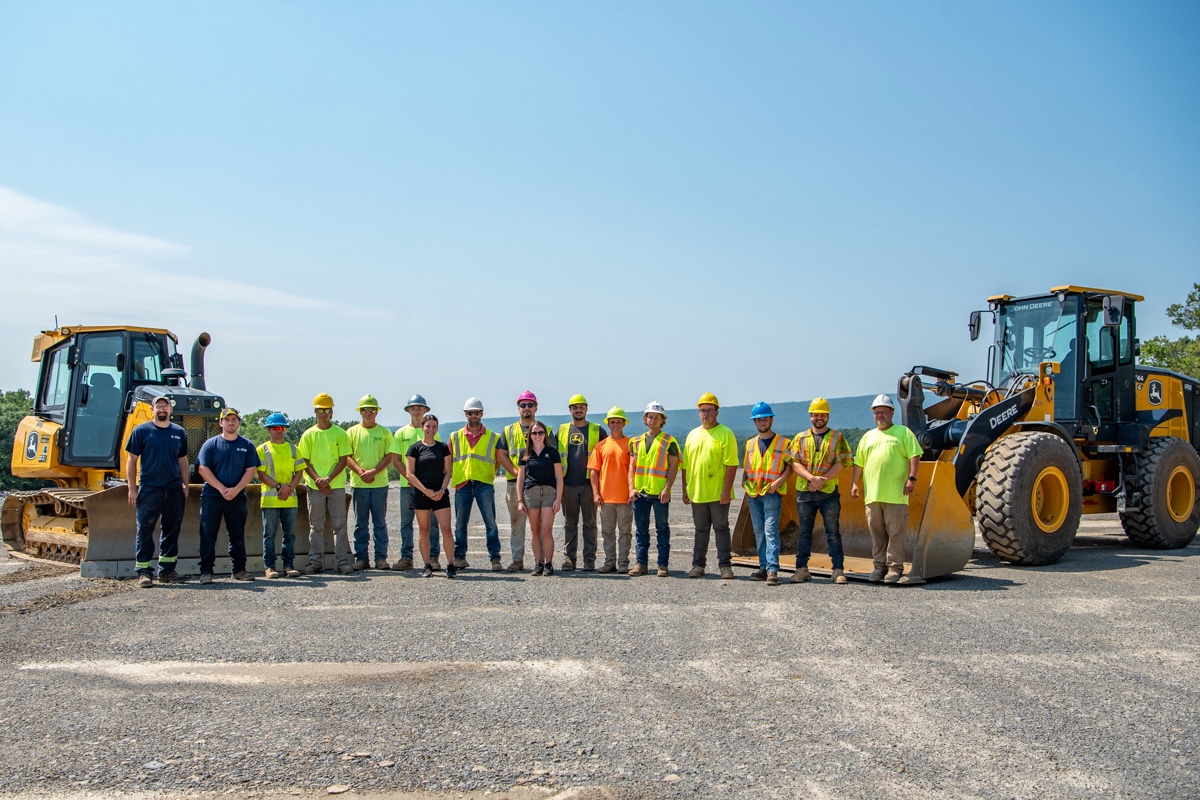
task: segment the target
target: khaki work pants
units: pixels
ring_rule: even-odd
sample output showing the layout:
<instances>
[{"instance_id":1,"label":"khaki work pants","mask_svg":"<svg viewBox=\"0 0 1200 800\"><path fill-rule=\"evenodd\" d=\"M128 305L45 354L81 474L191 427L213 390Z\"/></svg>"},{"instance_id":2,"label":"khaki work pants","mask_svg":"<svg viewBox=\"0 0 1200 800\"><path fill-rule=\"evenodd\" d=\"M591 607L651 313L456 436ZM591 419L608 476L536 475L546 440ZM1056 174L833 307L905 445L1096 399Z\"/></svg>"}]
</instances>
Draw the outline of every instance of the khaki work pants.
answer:
<instances>
[{"instance_id":1,"label":"khaki work pants","mask_svg":"<svg viewBox=\"0 0 1200 800\"><path fill-rule=\"evenodd\" d=\"M604 554L604 565L616 567L619 571L627 571L629 567L629 555L632 543L632 527L633 509L630 503L621 504L603 503L599 508Z\"/></svg>"},{"instance_id":2,"label":"khaki work pants","mask_svg":"<svg viewBox=\"0 0 1200 800\"><path fill-rule=\"evenodd\" d=\"M875 568L888 567L891 571L903 570L907 530L908 504L876 503L866 504L867 523L872 539L872 558Z\"/></svg>"},{"instance_id":3,"label":"khaki work pants","mask_svg":"<svg viewBox=\"0 0 1200 800\"><path fill-rule=\"evenodd\" d=\"M527 514L518 510L518 504L516 484L515 480L506 482L506 500L510 521L510 548L512 560L523 562L525 547L525 539Z\"/></svg>"},{"instance_id":4,"label":"khaki work pants","mask_svg":"<svg viewBox=\"0 0 1200 800\"><path fill-rule=\"evenodd\" d=\"M324 495L319 490L308 488L307 497L309 517L309 562L323 565L323 555L325 551L324 528L327 513L333 530L335 559L335 566L349 565L351 561L348 534L348 497L344 488L333 489L329 495Z\"/></svg>"}]
</instances>

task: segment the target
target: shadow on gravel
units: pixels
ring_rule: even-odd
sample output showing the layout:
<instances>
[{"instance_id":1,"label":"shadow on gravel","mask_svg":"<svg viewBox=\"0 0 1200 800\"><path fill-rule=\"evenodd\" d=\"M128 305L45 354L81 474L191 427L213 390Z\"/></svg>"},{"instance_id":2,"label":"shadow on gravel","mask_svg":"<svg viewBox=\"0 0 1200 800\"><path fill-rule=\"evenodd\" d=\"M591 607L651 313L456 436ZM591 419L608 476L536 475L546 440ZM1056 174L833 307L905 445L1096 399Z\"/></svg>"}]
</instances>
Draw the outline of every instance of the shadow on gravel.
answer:
<instances>
[{"instance_id":1,"label":"shadow on gravel","mask_svg":"<svg viewBox=\"0 0 1200 800\"><path fill-rule=\"evenodd\" d=\"M519 582L523 582L524 578L519 575L500 573L468 573L459 572L453 580L460 580L474 582L503 582L508 583Z\"/></svg>"},{"instance_id":2,"label":"shadow on gravel","mask_svg":"<svg viewBox=\"0 0 1200 800\"><path fill-rule=\"evenodd\" d=\"M919 587L929 591L1006 591L1013 587L1019 586L1024 584L1007 578L991 577L973 572L971 573L957 573L930 579L923 586Z\"/></svg>"}]
</instances>

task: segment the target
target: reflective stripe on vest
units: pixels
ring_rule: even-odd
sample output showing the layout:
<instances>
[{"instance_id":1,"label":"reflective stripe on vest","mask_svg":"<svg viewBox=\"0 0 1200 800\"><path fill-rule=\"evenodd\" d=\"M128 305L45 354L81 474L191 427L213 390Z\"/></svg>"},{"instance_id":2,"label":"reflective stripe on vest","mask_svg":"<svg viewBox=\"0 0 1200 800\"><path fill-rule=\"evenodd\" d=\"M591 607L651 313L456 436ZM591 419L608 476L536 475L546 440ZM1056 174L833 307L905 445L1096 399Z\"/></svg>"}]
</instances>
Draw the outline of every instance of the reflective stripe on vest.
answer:
<instances>
[{"instance_id":1,"label":"reflective stripe on vest","mask_svg":"<svg viewBox=\"0 0 1200 800\"><path fill-rule=\"evenodd\" d=\"M561 461L564 467L564 475L567 459L567 451L568 441L567 441L572 423L568 422L560 425L557 433L558 445ZM599 441L600 429L599 424L589 422L587 425L588 432L587 443L587 450L585 456L585 464L586 462L586 455L589 455L596 447Z\"/></svg>"},{"instance_id":2,"label":"reflective stripe on vest","mask_svg":"<svg viewBox=\"0 0 1200 800\"><path fill-rule=\"evenodd\" d=\"M674 438L668 434L660 433L647 448L644 434L632 440L635 452L634 477L634 490L652 495L661 493L666 487L669 465L668 451Z\"/></svg>"},{"instance_id":3,"label":"reflective stripe on vest","mask_svg":"<svg viewBox=\"0 0 1200 800\"><path fill-rule=\"evenodd\" d=\"M259 450L266 468L262 470L275 482L275 486L268 487L264 486L263 497L272 498L278 498L278 486L280 482L276 477L275 465L269 441L260 446ZM297 464L298 451L295 444L288 442L293 463L293 476L303 465L303 459Z\"/></svg>"},{"instance_id":4,"label":"reflective stripe on vest","mask_svg":"<svg viewBox=\"0 0 1200 800\"><path fill-rule=\"evenodd\" d=\"M811 429L798 435L806 464L803 464L812 475L820 477L814 470L818 466L823 465L831 448L835 446L840 433L832 429L827 429L827 433L823 436L820 448L816 447L816 437L812 434ZM835 491L838 485L837 478L828 479L819 491L827 494ZM807 479L798 476L796 483L797 491L812 491Z\"/></svg>"},{"instance_id":5,"label":"reflective stripe on vest","mask_svg":"<svg viewBox=\"0 0 1200 800\"><path fill-rule=\"evenodd\" d=\"M508 445L509 458L514 465L518 465L527 447L527 437L519 421L511 424L504 429L506 441ZM517 475L504 470L508 480L515 481ZM530 427L535 423L531 422Z\"/></svg>"},{"instance_id":6,"label":"reflective stripe on vest","mask_svg":"<svg viewBox=\"0 0 1200 800\"><path fill-rule=\"evenodd\" d=\"M452 469L452 485L457 486L469 480L474 480L491 484L495 479L495 453L499 438L497 434L489 430L481 437L473 448L469 444L464 428L452 433L450 437L453 452Z\"/></svg>"},{"instance_id":7,"label":"reflective stripe on vest","mask_svg":"<svg viewBox=\"0 0 1200 800\"><path fill-rule=\"evenodd\" d=\"M765 453L761 452L759 446L760 437L755 437L747 441L744 460L745 478L743 485L747 493L754 498L767 493L767 485L784 475L784 465L783 458L787 448L787 440L776 433ZM786 483L779 490L779 494L786 494Z\"/></svg>"}]
</instances>

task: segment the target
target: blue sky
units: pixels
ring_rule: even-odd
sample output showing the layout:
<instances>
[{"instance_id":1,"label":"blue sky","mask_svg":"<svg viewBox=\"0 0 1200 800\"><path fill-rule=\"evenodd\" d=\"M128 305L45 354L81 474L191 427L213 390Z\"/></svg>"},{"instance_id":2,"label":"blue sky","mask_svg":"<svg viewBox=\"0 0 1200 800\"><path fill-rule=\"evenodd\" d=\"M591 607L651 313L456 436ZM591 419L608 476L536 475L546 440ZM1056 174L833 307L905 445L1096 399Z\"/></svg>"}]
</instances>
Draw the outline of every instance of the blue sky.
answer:
<instances>
[{"instance_id":1,"label":"blue sky","mask_svg":"<svg viewBox=\"0 0 1200 800\"><path fill-rule=\"evenodd\" d=\"M570 394L586 393L594 411L658 400L677 408L712 390L727 404L891 392L898 375L916 362L954 368L966 378L982 376L986 346L966 340L966 315L992 293L1031 294L1070 282L1142 293L1140 335L1172 334L1162 311L1200 279L1200 4L1079 2L633 3L0 2L0 284L9 303L0 319L0 388L32 387L37 375L26 357L35 332L59 322L168 326L187 343L209 330L208 385L235 405L307 414L312 394L329 390L347 417L360 394L377 394L392 425L413 391L453 417L469 394L503 416L526 387L538 393L546 412L563 413Z\"/></svg>"}]
</instances>

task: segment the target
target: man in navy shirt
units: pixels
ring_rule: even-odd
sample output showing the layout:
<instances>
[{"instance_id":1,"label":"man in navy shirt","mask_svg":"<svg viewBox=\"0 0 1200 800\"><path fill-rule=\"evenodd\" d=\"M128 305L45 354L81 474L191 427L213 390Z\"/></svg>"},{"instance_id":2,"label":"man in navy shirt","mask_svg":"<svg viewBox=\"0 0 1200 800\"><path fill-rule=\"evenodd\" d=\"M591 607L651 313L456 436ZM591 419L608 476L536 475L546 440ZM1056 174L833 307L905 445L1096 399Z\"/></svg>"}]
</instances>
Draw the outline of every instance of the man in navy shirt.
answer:
<instances>
[{"instance_id":1,"label":"man in navy shirt","mask_svg":"<svg viewBox=\"0 0 1200 800\"><path fill-rule=\"evenodd\" d=\"M141 588L153 588L154 529L160 518L162 523L159 547L159 583L170 583L176 576L175 568L178 557L178 540L188 486L187 437L182 427L169 421L173 403L168 397L157 397L153 403L153 419L138 426L132 431L126 445L127 456L125 474L128 487L128 502L136 508L136 567Z\"/></svg>"},{"instance_id":2,"label":"man in navy shirt","mask_svg":"<svg viewBox=\"0 0 1200 800\"><path fill-rule=\"evenodd\" d=\"M206 441L201 447L198 458L199 472L205 482L201 494L200 527L200 584L211 584L215 561L215 546L220 523L224 519L229 542L228 551L232 564L233 579L241 581L255 580L246 570L246 555L244 529L248 514L245 488L261 463L253 443L238 434L241 422L240 414L233 407L221 411L220 422L222 433Z\"/></svg>"}]
</instances>

